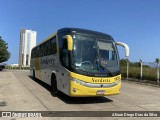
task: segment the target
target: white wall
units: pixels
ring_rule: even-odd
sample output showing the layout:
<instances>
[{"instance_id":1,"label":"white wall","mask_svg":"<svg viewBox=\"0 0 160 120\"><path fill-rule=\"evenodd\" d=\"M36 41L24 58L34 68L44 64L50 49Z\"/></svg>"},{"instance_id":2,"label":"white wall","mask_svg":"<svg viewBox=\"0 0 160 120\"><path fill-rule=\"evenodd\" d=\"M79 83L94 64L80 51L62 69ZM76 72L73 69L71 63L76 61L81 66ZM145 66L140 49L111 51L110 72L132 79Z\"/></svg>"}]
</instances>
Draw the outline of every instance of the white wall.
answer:
<instances>
[{"instance_id":1,"label":"white wall","mask_svg":"<svg viewBox=\"0 0 160 120\"><path fill-rule=\"evenodd\" d=\"M23 29L23 31L21 31L22 36L21 39L22 43L22 47L19 47L23 49L19 51L22 51L22 53L21 55L22 57L18 57L24 60L23 61L22 66L26 66L27 64L26 63L27 59L26 55L28 55L28 65L30 65L31 51L34 46L36 46L36 37L37 35L36 31L26 30ZM25 55L23 56L22 55L23 53Z\"/></svg>"}]
</instances>

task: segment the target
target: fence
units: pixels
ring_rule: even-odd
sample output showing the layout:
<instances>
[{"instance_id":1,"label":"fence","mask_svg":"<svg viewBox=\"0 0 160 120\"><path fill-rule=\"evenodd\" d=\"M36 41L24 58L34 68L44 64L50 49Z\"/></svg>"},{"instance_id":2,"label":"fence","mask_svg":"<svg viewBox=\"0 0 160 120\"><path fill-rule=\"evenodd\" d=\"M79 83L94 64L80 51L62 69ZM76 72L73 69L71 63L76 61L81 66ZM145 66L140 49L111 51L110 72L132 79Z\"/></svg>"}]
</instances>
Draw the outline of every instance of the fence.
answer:
<instances>
[{"instance_id":1,"label":"fence","mask_svg":"<svg viewBox=\"0 0 160 120\"><path fill-rule=\"evenodd\" d=\"M120 60L121 68L121 73L123 78L129 79L133 79L144 80L142 81L147 80L155 82L160 83L159 76L160 75L159 72L159 64L156 62L141 62L143 61L137 62L133 62L135 63L130 62L127 60ZM25 67L13 66L7 66L4 68L9 69L17 69L26 70L30 68L29 66Z\"/></svg>"},{"instance_id":2,"label":"fence","mask_svg":"<svg viewBox=\"0 0 160 120\"><path fill-rule=\"evenodd\" d=\"M143 61L132 63L128 61L126 61L126 63L121 65L121 71L122 77L128 79L132 79L147 80L157 82L159 83L160 82L159 79L159 64L156 62L141 62Z\"/></svg>"}]
</instances>

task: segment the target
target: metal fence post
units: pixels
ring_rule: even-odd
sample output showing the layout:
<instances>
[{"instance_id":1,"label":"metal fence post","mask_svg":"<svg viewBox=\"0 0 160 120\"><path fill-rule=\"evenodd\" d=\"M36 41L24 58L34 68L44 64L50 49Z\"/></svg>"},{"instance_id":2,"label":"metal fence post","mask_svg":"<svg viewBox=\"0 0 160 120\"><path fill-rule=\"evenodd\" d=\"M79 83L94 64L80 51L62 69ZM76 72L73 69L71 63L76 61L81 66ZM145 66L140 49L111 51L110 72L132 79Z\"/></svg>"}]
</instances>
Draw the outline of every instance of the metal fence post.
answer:
<instances>
[{"instance_id":1,"label":"metal fence post","mask_svg":"<svg viewBox=\"0 0 160 120\"><path fill-rule=\"evenodd\" d=\"M142 81L143 71L143 63L141 59L140 60L140 64L141 68L140 78Z\"/></svg>"},{"instance_id":2,"label":"metal fence post","mask_svg":"<svg viewBox=\"0 0 160 120\"><path fill-rule=\"evenodd\" d=\"M157 66L157 82L159 83L160 82L159 79L159 63Z\"/></svg>"},{"instance_id":3,"label":"metal fence post","mask_svg":"<svg viewBox=\"0 0 160 120\"><path fill-rule=\"evenodd\" d=\"M128 81L128 77L129 69L129 60L127 58L127 79Z\"/></svg>"},{"instance_id":4,"label":"metal fence post","mask_svg":"<svg viewBox=\"0 0 160 120\"><path fill-rule=\"evenodd\" d=\"M159 83L160 82L159 79L159 70L160 58L156 58L157 68L157 83Z\"/></svg>"}]
</instances>

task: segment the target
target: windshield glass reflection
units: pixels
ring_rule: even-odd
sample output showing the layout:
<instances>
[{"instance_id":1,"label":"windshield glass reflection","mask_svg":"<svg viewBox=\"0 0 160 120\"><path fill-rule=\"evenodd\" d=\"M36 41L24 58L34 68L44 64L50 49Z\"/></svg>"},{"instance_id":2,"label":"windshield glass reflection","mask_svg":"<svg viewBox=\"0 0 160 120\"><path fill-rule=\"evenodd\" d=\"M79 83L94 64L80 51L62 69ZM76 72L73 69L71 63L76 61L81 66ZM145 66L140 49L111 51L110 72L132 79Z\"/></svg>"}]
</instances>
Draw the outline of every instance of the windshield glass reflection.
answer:
<instances>
[{"instance_id":1,"label":"windshield glass reflection","mask_svg":"<svg viewBox=\"0 0 160 120\"><path fill-rule=\"evenodd\" d=\"M100 73L104 74L106 73L112 76L111 71L110 73L109 67L114 67L118 65L117 58L117 56L114 44L113 43L113 42L101 39L91 38L93 37L88 37L77 35L74 38L74 42L72 54L72 67L78 70L79 70L91 73Z\"/></svg>"}]
</instances>

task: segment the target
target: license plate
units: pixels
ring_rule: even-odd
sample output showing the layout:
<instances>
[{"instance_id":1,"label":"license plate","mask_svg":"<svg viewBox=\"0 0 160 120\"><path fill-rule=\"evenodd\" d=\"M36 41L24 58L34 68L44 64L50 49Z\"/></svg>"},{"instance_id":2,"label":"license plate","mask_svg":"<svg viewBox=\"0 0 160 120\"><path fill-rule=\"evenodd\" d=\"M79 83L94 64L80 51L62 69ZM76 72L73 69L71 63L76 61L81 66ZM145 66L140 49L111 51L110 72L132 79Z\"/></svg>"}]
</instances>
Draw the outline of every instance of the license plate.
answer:
<instances>
[{"instance_id":1,"label":"license plate","mask_svg":"<svg viewBox=\"0 0 160 120\"><path fill-rule=\"evenodd\" d=\"M96 94L99 95L105 94L105 90L97 90Z\"/></svg>"}]
</instances>

